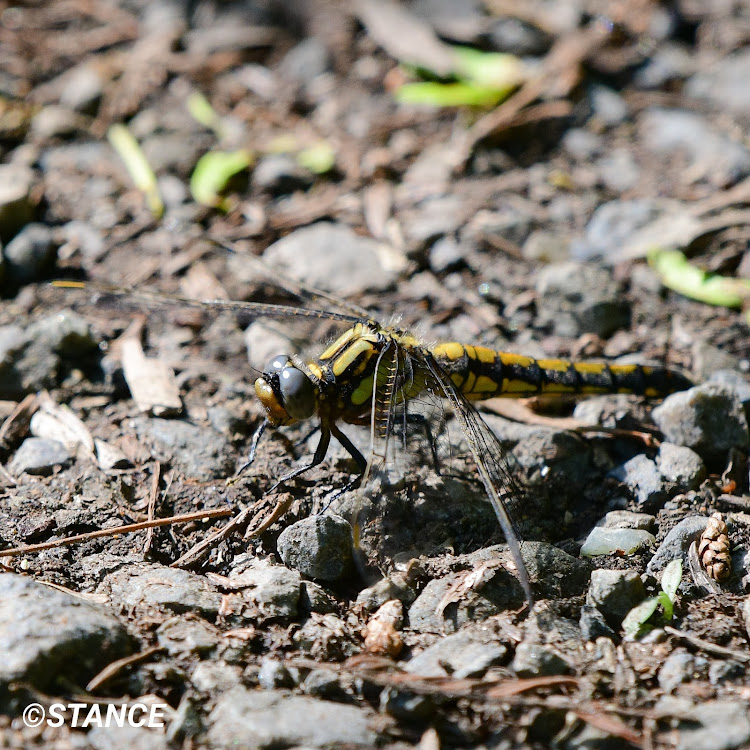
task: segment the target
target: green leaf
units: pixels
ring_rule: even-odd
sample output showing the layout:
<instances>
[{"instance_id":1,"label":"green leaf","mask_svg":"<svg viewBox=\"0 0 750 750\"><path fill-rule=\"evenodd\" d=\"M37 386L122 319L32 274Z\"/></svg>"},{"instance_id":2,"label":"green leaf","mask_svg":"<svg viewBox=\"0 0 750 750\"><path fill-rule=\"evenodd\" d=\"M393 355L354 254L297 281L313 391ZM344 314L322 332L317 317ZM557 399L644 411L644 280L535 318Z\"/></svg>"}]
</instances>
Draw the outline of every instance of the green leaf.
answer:
<instances>
[{"instance_id":1,"label":"green leaf","mask_svg":"<svg viewBox=\"0 0 750 750\"><path fill-rule=\"evenodd\" d=\"M510 87L504 90L489 88L468 83L415 82L402 85L394 93L396 100L402 103L443 107L470 106L494 106L509 95L512 89Z\"/></svg>"},{"instance_id":2,"label":"green leaf","mask_svg":"<svg viewBox=\"0 0 750 750\"><path fill-rule=\"evenodd\" d=\"M110 127L107 133L108 140L123 161L136 187L143 192L149 209L153 216L158 219L163 215L164 205L159 191L156 177L137 141L127 127L121 124L115 124Z\"/></svg>"},{"instance_id":3,"label":"green leaf","mask_svg":"<svg viewBox=\"0 0 750 750\"><path fill-rule=\"evenodd\" d=\"M638 637L647 622L656 610L659 602L658 597L652 597L645 600L630 610L624 619L622 625L625 636L630 639L634 639Z\"/></svg>"},{"instance_id":4,"label":"green leaf","mask_svg":"<svg viewBox=\"0 0 750 750\"><path fill-rule=\"evenodd\" d=\"M673 615L673 602L670 598L666 592L662 591L657 595L658 602L663 608L663 617L667 620L671 620Z\"/></svg>"},{"instance_id":5,"label":"green leaf","mask_svg":"<svg viewBox=\"0 0 750 750\"><path fill-rule=\"evenodd\" d=\"M671 561L666 567L662 575L661 584L662 590L672 604L675 600L675 597L682 578L683 568L681 559L678 558Z\"/></svg>"},{"instance_id":6,"label":"green leaf","mask_svg":"<svg viewBox=\"0 0 750 750\"><path fill-rule=\"evenodd\" d=\"M296 157L299 164L310 171L316 174L325 174L333 169L335 162L335 152L329 143L325 141L319 141L319 142L301 150Z\"/></svg>"},{"instance_id":7,"label":"green leaf","mask_svg":"<svg viewBox=\"0 0 750 750\"><path fill-rule=\"evenodd\" d=\"M453 47L455 58L455 72L457 77L467 83L493 90L503 90L516 88L523 80L524 76L523 66L519 58L510 54L484 52L471 47Z\"/></svg>"},{"instance_id":8,"label":"green leaf","mask_svg":"<svg viewBox=\"0 0 750 750\"><path fill-rule=\"evenodd\" d=\"M709 273L690 264L682 252L675 250L656 249L649 251L648 257L649 263L659 276L664 285L690 298L716 306L733 307L741 307L750 297L750 280L729 278Z\"/></svg>"},{"instance_id":9,"label":"green leaf","mask_svg":"<svg viewBox=\"0 0 750 750\"><path fill-rule=\"evenodd\" d=\"M195 200L202 204L228 210L228 202L220 196L226 188L231 178L250 167L254 158L252 152L246 149L242 149L233 152L213 151L204 154L199 160L191 176L190 183L191 192Z\"/></svg>"},{"instance_id":10,"label":"green leaf","mask_svg":"<svg viewBox=\"0 0 750 750\"><path fill-rule=\"evenodd\" d=\"M205 127L213 130L218 138L222 139L225 133L225 129L219 115L214 109L206 97L199 92L194 92L187 98L187 109L191 116L199 123Z\"/></svg>"}]
</instances>

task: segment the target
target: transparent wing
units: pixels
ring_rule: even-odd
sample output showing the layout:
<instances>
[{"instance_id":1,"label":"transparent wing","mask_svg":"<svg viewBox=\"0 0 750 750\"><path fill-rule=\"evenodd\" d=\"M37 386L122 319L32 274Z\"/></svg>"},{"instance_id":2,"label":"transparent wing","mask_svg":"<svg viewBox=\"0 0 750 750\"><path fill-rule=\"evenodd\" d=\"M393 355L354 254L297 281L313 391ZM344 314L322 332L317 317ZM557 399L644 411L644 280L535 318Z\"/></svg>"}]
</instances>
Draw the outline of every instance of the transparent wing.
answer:
<instances>
[{"instance_id":1,"label":"transparent wing","mask_svg":"<svg viewBox=\"0 0 750 750\"><path fill-rule=\"evenodd\" d=\"M521 542L513 521L513 506L522 500L523 492L509 470L506 452L498 439L473 406L453 384L449 377L429 353L422 353L422 362L439 390L451 404L462 429L477 467L478 472L502 529L518 571L519 579L531 607L533 600L528 573L521 554Z\"/></svg>"},{"instance_id":2,"label":"transparent wing","mask_svg":"<svg viewBox=\"0 0 750 750\"><path fill-rule=\"evenodd\" d=\"M210 242L231 253L236 257L241 257L243 262L260 270L274 286L298 297L302 300L313 300L322 301L335 306L349 314L358 318L367 318L371 315L367 310L347 300L342 299L326 292L307 285L301 282L280 276L277 269L273 269L256 256L239 252L230 245L214 237L209 237Z\"/></svg>"},{"instance_id":3,"label":"transparent wing","mask_svg":"<svg viewBox=\"0 0 750 750\"><path fill-rule=\"evenodd\" d=\"M61 280L52 282L53 286L58 288L79 289L95 292L96 294L121 300L140 301L152 307L185 307L236 312L244 312L261 317L266 317L279 319L301 317L332 320L352 324L360 322L362 317L338 312L267 303L213 299L205 300L196 300L174 295L168 295L146 290L139 290L111 285L100 282L85 282Z\"/></svg>"}]
</instances>

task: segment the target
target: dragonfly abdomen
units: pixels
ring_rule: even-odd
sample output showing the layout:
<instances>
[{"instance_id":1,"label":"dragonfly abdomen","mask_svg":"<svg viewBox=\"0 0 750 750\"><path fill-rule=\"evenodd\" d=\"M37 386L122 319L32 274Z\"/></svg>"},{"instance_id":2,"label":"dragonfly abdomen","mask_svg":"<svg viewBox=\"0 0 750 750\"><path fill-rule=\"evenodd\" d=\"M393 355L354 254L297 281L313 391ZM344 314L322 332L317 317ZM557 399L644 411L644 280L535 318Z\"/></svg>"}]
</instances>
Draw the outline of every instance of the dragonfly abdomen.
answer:
<instances>
[{"instance_id":1,"label":"dragonfly abdomen","mask_svg":"<svg viewBox=\"0 0 750 750\"><path fill-rule=\"evenodd\" d=\"M449 374L454 385L469 399L478 400L496 397L524 397L542 395L624 393L659 398L676 391L687 389L693 385L687 377L678 372L662 367L633 364L623 365L575 362L558 359L539 359L478 346L450 342L435 346L430 350L438 362Z\"/></svg>"}]
</instances>

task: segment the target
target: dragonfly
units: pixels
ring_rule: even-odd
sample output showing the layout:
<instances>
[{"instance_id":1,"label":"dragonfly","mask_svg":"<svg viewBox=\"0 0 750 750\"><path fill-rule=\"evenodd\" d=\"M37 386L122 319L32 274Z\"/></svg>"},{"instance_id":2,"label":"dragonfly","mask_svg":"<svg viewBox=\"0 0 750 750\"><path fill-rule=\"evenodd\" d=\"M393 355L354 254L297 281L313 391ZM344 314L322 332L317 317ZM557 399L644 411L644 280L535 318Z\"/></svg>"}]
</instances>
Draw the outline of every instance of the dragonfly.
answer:
<instances>
[{"instance_id":1,"label":"dragonfly","mask_svg":"<svg viewBox=\"0 0 750 750\"><path fill-rule=\"evenodd\" d=\"M247 467L254 457L261 436L267 428L280 428L317 418L318 443L310 460L277 480L272 490L323 463L334 437L356 462L359 473L344 489L365 484L378 457L385 460L389 439L408 424L421 424L426 430L437 468L437 456L425 416L408 409L426 393L448 402L466 441L480 479L507 542L520 584L531 607L533 595L514 518L523 494L501 442L474 405L486 399L599 394L633 394L657 399L694 385L682 372L661 366L544 359L456 341L427 344L405 328L379 322L361 307L299 284L292 290L299 296L333 303L342 311L260 302L216 299L198 300L113 286L97 282L57 281L54 286L90 289L99 294L138 299L154 303L242 313L265 318L308 318L329 320L346 327L344 332L317 356L305 360L291 353L273 356L253 385L265 416L253 438ZM340 425L362 425L369 430L370 452L366 458Z\"/></svg>"}]
</instances>

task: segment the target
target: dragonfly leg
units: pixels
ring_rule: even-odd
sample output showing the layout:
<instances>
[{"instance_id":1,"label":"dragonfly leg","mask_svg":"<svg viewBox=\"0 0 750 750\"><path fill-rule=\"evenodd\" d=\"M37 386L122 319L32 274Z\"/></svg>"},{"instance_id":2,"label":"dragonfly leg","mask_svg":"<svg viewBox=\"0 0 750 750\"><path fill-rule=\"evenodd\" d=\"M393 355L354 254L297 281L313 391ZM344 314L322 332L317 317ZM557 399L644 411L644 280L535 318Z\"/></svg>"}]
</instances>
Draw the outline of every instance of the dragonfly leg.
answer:
<instances>
[{"instance_id":1,"label":"dragonfly leg","mask_svg":"<svg viewBox=\"0 0 750 750\"><path fill-rule=\"evenodd\" d=\"M270 488L269 492L275 491L279 486L292 479L304 473L322 462L326 455L330 442L331 431L321 427L321 436L312 459L310 463L304 466L300 467L289 473L283 476Z\"/></svg>"},{"instance_id":2,"label":"dragonfly leg","mask_svg":"<svg viewBox=\"0 0 750 750\"><path fill-rule=\"evenodd\" d=\"M359 468L359 472L353 479L348 482L340 489L326 498L326 502L321 511L323 514L329 508L332 502L347 492L355 488L361 481L367 467L367 461L362 454L345 434L336 427L332 426L330 431L334 436L356 462Z\"/></svg>"},{"instance_id":3,"label":"dragonfly leg","mask_svg":"<svg viewBox=\"0 0 750 750\"><path fill-rule=\"evenodd\" d=\"M311 437L317 433L320 428L320 424L317 424L301 438L296 442L294 443L294 447L298 448L304 445Z\"/></svg>"},{"instance_id":4,"label":"dragonfly leg","mask_svg":"<svg viewBox=\"0 0 750 750\"><path fill-rule=\"evenodd\" d=\"M429 444L433 462L433 466L435 473L439 476L441 475L440 462L437 451L437 447L429 421L423 414L417 413L410 413L406 412L406 419L407 423L418 425L422 428Z\"/></svg>"},{"instance_id":5,"label":"dragonfly leg","mask_svg":"<svg viewBox=\"0 0 750 750\"><path fill-rule=\"evenodd\" d=\"M234 477L230 480L230 483L234 483L253 463L259 442L269 424L268 420L264 419L258 427L253 435L250 449L247 460L235 473Z\"/></svg>"}]
</instances>

